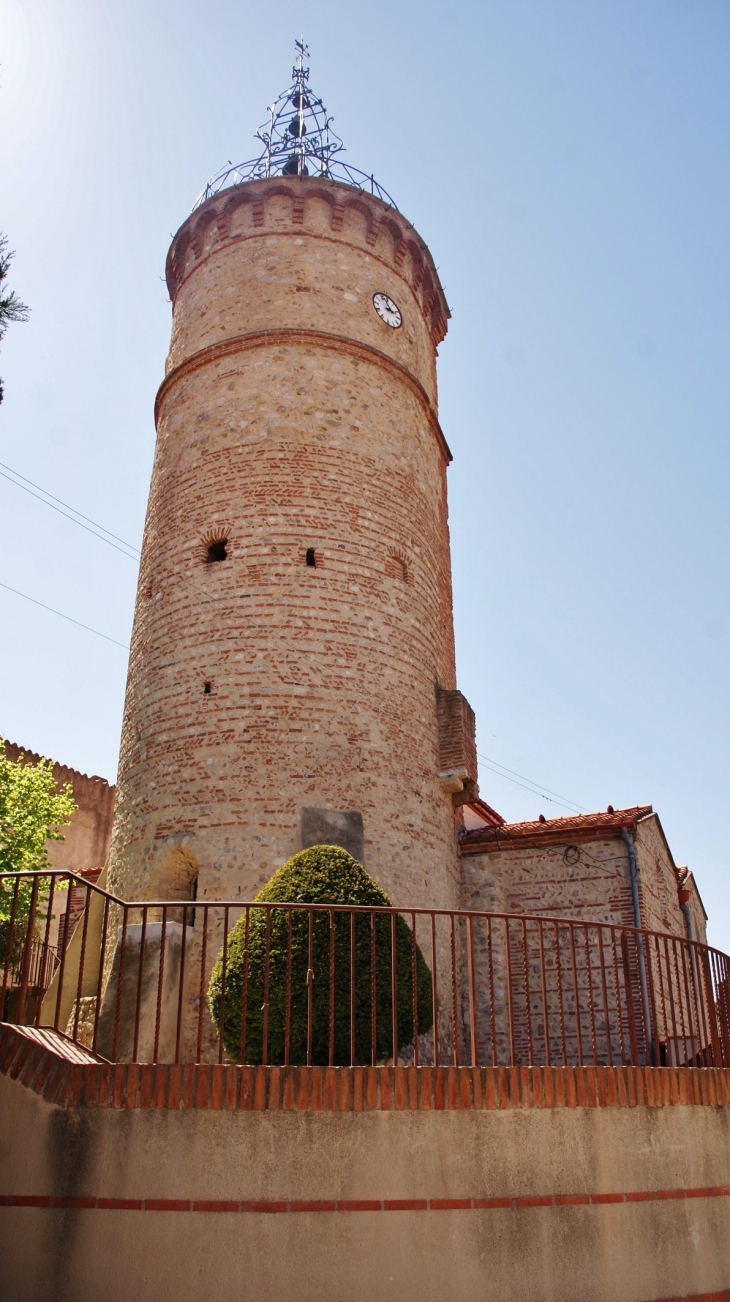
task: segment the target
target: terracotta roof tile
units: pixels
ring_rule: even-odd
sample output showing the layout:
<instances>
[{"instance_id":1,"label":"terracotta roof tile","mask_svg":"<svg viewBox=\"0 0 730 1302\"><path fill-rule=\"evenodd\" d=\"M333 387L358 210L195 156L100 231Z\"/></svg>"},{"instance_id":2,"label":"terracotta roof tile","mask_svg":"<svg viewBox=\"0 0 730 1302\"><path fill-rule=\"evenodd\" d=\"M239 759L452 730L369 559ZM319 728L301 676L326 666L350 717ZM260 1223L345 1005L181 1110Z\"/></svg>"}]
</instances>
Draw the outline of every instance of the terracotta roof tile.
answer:
<instances>
[{"instance_id":1,"label":"terracotta roof tile","mask_svg":"<svg viewBox=\"0 0 730 1302\"><path fill-rule=\"evenodd\" d=\"M498 812L481 799L467 802L469 808L473 810L475 814L483 819L486 825L494 827L504 825L506 821Z\"/></svg>"},{"instance_id":2,"label":"terracotta roof tile","mask_svg":"<svg viewBox=\"0 0 730 1302\"><path fill-rule=\"evenodd\" d=\"M578 839L585 839L589 836L619 834L622 828L633 828L639 820L653 812L651 804L626 808L544 820L538 820L492 826L468 832L461 837L460 844L461 853L475 853L506 848L512 844L542 843Z\"/></svg>"}]
</instances>

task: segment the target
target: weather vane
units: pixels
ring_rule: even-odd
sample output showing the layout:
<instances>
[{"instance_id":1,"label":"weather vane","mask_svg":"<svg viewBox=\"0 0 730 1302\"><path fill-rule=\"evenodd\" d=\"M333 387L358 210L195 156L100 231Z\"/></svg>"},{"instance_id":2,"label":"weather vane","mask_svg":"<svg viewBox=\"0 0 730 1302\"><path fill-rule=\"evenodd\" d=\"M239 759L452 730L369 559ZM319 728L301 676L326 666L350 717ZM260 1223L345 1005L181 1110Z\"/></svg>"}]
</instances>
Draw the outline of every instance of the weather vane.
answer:
<instances>
[{"instance_id":1,"label":"weather vane","mask_svg":"<svg viewBox=\"0 0 730 1302\"><path fill-rule=\"evenodd\" d=\"M198 206L223 189L253 180L274 176L299 177L311 176L344 182L374 194L390 206L395 207L393 201L373 177L346 163L340 157L345 148L341 139L333 130L332 121L321 99L313 93L309 84L310 68L304 64L309 57L309 50L302 35L295 43L296 59L292 71L292 84L269 106L267 122L260 127L255 136L263 146L263 151L257 158L235 166L228 164L210 181L194 206Z\"/></svg>"}]
</instances>

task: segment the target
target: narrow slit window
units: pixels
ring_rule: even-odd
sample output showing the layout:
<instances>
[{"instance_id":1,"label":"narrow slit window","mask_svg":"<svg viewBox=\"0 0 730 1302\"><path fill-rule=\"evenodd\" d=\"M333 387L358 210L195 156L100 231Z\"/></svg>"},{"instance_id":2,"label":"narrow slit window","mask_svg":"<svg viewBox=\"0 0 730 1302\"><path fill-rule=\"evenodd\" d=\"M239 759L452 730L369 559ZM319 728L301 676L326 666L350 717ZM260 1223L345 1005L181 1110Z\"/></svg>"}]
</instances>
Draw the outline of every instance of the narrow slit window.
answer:
<instances>
[{"instance_id":1,"label":"narrow slit window","mask_svg":"<svg viewBox=\"0 0 730 1302\"><path fill-rule=\"evenodd\" d=\"M316 567L315 549L312 547L306 549L306 565L313 568Z\"/></svg>"},{"instance_id":2,"label":"narrow slit window","mask_svg":"<svg viewBox=\"0 0 730 1302\"><path fill-rule=\"evenodd\" d=\"M204 681L204 694L211 694L212 688L211 681Z\"/></svg>"},{"instance_id":3,"label":"narrow slit window","mask_svg":"<svg viewBox=\"0 0 730 1302\"><path fill-rule=\"evenodd\" d=\"M404 583L408 583L410 579L408 563L404 555L396 551L391 551L386 558L385 570L389 577L400 580Z\"/></svg>"},{"instance_id":4,"label":"narrow slit window","mask_svg":"<svg viewBox=\"0 0 730 1302\"><path fill-rule=\"evenodd\" d=\"M228 555L227 551L228 539L220 539L212 542L208 545L206 557L206 563L210 564L215 562L224 561Z\"/></svg>"}]
</instances>

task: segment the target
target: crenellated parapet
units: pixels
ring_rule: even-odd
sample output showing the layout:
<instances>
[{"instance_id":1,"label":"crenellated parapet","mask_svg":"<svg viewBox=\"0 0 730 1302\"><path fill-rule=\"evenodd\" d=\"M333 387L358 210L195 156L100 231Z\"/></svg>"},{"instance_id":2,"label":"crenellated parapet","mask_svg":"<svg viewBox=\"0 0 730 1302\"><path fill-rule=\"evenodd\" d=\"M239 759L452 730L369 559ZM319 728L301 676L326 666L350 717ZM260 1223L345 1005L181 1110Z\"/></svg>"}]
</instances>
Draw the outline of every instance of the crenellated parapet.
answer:
<instances>
[{"instance_id":1,"label":"crenellated parapet","mask_svg":"<svg viewBox=\"0 0 730 1302\"><path fill-rule=\"evenodd\" d=\"M401 214L377 198L347 185L319 178L276 179L251 182L222 191L189 216L174 238L166 261L166 281L173 305L184 281L204 261L235 242L273 233L299 232L363 248L405 280L417 300L435 348L445 338L450 311L428 248Z\"/></svg>"}]
</instances>

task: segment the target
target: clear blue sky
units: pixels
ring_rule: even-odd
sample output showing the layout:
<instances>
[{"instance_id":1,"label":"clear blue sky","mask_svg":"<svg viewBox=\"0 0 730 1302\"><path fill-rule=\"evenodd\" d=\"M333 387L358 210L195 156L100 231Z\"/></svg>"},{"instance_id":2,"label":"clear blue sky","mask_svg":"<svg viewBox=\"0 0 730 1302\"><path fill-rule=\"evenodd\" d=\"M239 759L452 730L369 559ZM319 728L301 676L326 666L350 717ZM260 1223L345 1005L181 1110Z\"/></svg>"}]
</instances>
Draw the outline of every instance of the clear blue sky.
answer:
<instances>
[{"instance_id":1,"label":"clear blue sky","mask_svg":"<svg viewBox=\"0 0 730 1302\"><path fill-rule=\"evenodd\" d=\"M585 809L653 802L678 861L693 867L711 919L710 938L730 951L728 808L728 528L730 8L725 0L494 0L448 5L408 0L258 4L219 0L5 0L0 16L0 225L17 251L11 283L33 309L30 323L11 327L0 353L7 398L0 409L0 459L132 542L140 541L154 441L152 409L169 338L170 310L162 276L168 243L211 173L255 154L252 134L290 75L294 37L303 31L312 51L312 83L329 107L353 164L375 173L433 250L454 316L440 359L441 420L454 454L450 490L459 682L477 712L482 795L512 820L565 809L493 771L494 761ZM0 589L0 733L88 772L115 775L126 669L126 652ZM0 478L0 580L126 643L131 630L135 565Z\"/></svg>"}]
</instances>

